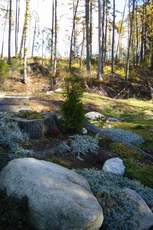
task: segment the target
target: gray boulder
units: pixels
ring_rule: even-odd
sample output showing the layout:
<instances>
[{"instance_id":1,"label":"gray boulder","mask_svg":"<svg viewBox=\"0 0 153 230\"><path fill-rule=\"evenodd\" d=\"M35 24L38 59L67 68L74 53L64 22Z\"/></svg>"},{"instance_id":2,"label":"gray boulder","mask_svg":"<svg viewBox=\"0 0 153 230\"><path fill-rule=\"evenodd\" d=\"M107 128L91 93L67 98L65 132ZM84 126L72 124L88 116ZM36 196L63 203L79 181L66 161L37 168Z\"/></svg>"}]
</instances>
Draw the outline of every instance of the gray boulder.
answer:
<instances>
[{"instance_id":1,"label":"gray boulder","mask_svg":"<svg viewBox=\"0 0 153 230\"><path fill-rule=\"evenodd\" d=\"M123 176L125 172L125 166L123 160L119 158L112 158L108 160L104 163L103 167L103 171L109 173L110 173L118 175Z\"/></svg>"},{"instance_id":2,"label":"gray boulder","mask_svg":"<svg viewBox=\"0 0 153 230\"><path fill-rule=\"evenodd\" d=\"M126 188L122 191L124 191L129 200L133 203L134 202L136 206L137 204L137 209L139 217L139 230L147 230L151 227L153 227L153 214L149 207L148 207L146 203L138 193L131 189L127 188Z\"/></svg>"},{"instance_id":3,"label":"gray boulder","mask_svg":"<svg viewBox=\"0 0 153 230\"><path fill-rule=\"evenodd\" d=\"M85 230L97 230L101 227L103 220L103 215L101 207L91 192L88 182L81 176L74 172L58 165L44 161L40 161L32 158L26 158L22 159L17 159L12 161L4 168L0 174L0 190L6 190L8 196L13 194L20 199L25 196L28 198L31 221L38 230Z\"/></svg>"},{"instance_id":4,"label":"gray boulder","mask_svg":"<svg viewBox=\"0 0 153 230\"><path fill-rule=\"evenodd\" d=\"M104 119L105 119L104 115L102 115L102 114L98 112L92 111L93 112L89 112L85 114L85 117L90 120Z\"/></svg>"}]
</instances>

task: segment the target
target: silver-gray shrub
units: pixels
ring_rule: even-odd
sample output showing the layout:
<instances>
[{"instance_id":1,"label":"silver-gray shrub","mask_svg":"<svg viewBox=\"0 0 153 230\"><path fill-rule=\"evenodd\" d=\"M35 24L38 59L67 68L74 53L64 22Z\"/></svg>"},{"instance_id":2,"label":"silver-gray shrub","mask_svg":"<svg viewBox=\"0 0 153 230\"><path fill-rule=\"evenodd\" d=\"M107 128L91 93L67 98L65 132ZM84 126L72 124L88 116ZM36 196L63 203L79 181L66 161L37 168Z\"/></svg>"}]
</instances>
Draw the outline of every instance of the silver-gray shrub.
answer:
<instances>
[{"instance_id":1,"label":"silver-gray shrub","mask_svg":"<svg viewBox=\"0 0 153 230\"><path fill-rule=\"evenodd\" d=\"M0 116L0 144L8 149L12 158L14 157L20 156L24 157L28 155L29 154L29 150L25 150L22 146L29 142L29 139L27 135L21 131L16 122L15 122L11 119L11 115L8 113L1 113Z\"/></svg>"},{"instance_id":2,"label":"silver-gray shrub","mask_svg":"<svg viewBox=\"0 0 153 230\"><path fill-rule=\"evenodd\" d=\"M145 201L153 212L153 189L148 187L144 187L143 185L136 181L131 180L125 177L122 177L102 172L94 169L89 170L85 169L87 170L76 171L85 177L89 183L91 187L92 192L94 193L102 207L104 212L104 221L102 229L113 230L137 230L139 229L141 217L139 213L139 208L135 202L131 201L127 196L123 189L128 188L135 190Z\"/></svg>"},{"instance_id":3,"label":"silver-gray shrub","mask_svg":"<svg viewBox=\"0 0 153 230\"><path fill-rule=\"evenodd\" d=\"M139 145L143 143L144 142L143 138L139 135L131 131L123 130L125 129L113 128L103 128L105 129L101 129L100 133L97 135L103 135L108 137L112 139L112 141L126 144L130 144Z\"/></svg>"},{"instance_id":4,"label":"silver-gray shrub","mask_svg":"<svg viewBox=\"0 0 153 230\"><path fill-rule=\"evenodd\" d=\"M70 142L70 146L72 150L73 153L78 156L82 155L86 155L92 153L92 154L96 154L98 152L99 146L99 139L88 135L75 135L71 137Z\"/></svg>"}]
</instances>

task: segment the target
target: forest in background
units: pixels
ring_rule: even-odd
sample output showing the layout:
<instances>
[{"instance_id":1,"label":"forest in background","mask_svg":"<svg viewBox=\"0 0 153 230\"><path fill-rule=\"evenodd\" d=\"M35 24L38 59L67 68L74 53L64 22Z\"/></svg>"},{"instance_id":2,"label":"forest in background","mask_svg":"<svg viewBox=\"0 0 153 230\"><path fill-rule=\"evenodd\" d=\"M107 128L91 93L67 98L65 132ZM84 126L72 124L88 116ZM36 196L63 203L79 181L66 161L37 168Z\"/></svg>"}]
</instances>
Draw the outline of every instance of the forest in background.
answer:
<instances>
[{"instance_id":1,"label":"forest in background","mask_svg":"<svg viewBox=\"0 0 153 230\"><path fill-rule=\"evenodd\" d=\"M13 1L1 0L0 5L0 15L2 23L1 40L1 55L0 72L1 78L9 75L10 69L18 72L23 83L28 83L28 75L32 75L30 71L41 72L51 78L51 88L56 87L56 83L60 77L64 78L72 74L78 75L84 77L86 88L97 88L105 95L117 98L121 96L124 97L152 98L153 84L152 80L153 60L153 4L152 0L125 0L123 6L124 6L119 18L117 17L118 11L116 5L118 4L116 0L78 0L68 1L69 10L73 16L69 18L70 27L67 32L67 45L63 43L67 50L67 56L61 56L59 49L58 42L60 39L60 24L66 15L60 16L61 6L58 5L63 3L56 0L51 1L52 6L50 10L50 28L45 27L40 30L39 21L39 16L37 9L33 13L30 8L31 0L22 1L20 0ZM23 4L25 4L25 11L23 15ZM30 26L32 22L34 26ZM140 92L143 87L142 94Z\"/></svg>"}]
</instances>

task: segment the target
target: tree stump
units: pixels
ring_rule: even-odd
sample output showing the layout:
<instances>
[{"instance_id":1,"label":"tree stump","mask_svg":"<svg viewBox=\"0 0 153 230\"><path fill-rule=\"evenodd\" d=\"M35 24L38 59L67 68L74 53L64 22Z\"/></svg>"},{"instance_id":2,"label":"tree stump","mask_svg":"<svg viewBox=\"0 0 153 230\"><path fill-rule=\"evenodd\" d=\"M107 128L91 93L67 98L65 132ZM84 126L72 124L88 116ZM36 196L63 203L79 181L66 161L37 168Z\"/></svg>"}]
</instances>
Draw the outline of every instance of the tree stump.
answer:
<instances>
[{"instance_id":1,"label":"tree stump","mask_svg":"<svg viewBox=\"0 0 153 230\"><path fill-rule=\"evenodd\" d=\"M31 120L20 118L14 118L13 120L17 123L19 127L23 132L27 133L30 139L39 139L43 137L44 135L44 119L35 119Z\"/></svg>"},{"instance_id":2,"label":"tree stump","mask_svg":"<svg viewBox=\"0 0 153 230\"><path fill-rule=\"evenodd\" d=\"M58 124L57 117L55 113L45 112L47 113L43 113L45 119L44 119L45 135L48 136L54 136L54 131L57 127L58 129Z\"/></svg>"}]
</instances>

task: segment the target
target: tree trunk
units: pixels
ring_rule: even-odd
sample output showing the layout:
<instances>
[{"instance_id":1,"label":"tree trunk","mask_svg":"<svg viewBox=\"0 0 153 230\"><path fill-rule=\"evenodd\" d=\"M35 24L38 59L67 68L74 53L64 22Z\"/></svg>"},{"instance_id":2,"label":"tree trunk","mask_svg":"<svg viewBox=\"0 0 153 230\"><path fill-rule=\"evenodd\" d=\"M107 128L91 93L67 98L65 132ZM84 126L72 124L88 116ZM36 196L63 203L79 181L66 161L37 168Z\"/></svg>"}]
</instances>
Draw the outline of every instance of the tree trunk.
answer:
<instances>
[{"instance_id":1,"label":"tree trunk","mask_svg":"<svg viewBox=\"0 0 153 230\"><path fill-rule=\"evenodd\" d=\"M108 4L107 0L105 2L106 5L105 10L105 29L104 44L104 65L106 63L107 57L107 39L108 35L107 37L108 29L108 12L109 14L108 9Z\"/></svg>"},{"instance_id":2,"label":"tree trunk","mask_svg":"<svg viewBox=\"0 0 153 230\"><path fill-rule=\"evenodd\" d=\"M11 34L12 20L12 0L10 0L9 3L9 25L8 40L8 64L11 64Z\"/></svg>"},{"instance_id":3,"label":"tree trunk","mask_svg":"<svg viewBox=\"0 0 153 230\"><path fill-rule=\"evenodd\" d=\"M73 21L72 31L71 36L70 45L70 49L69 64L69 69L71 69L72 61L73 47L73 40L75 35L74 35L76 20L77 13L79 2L79 0L77 0L76 5L74 10Z\"/></svg>"},{"instance_id":4,"label":"tree trunk","mask_svg":"<svg viewBox=\"0 0 153 230\"><path fill-rule=\"evenodd\" d=\"M54 0L52 2L52 22L51 37L51 66L53 66L53 59L54 45L54 15L55 11Z\"/></svg>"},{"instance_id":5,"label":"tree trunk","mask_svg":"<svg viewBox=\"0 0 153 230\"><path fill-rule=\"evenodd\" d=\"M55 37L54 52L54 58L53 71L53 75L56 76L57 66L57 0L55 0L55 4L54 2L55 6Z\"/></svg>"},{"instance_id":6,"label":"tree trunk","mask_svg":"<svg viewBox=\"0 0 153 230\"><path fill-rule=\"evenodd\" d=\"M26 10L25 14L24 29L24 70L23 79L23 83L25 83L26 84L28 80L27 71L27 54L28 48L27 44L28 32L29 18L30 4L30 0L26 0Z\"/></svg>"},{"instance_id":7,"label":"tree trunk","mask_svg":"<svg viewBox=\"0 0 153 230\"><path fill-rule=\"evenodd\" d=\"M32 50L31 56L32 54L32 58L34 55L35 45L35 41L37 29L37 22L35 20L35 24L33 36Z\"/></svg>"},{"instance_id":8,"label":"tree trunk","mask_svg":"<svg viewBox=\"0 0 153 230\"><path fill-rule=\"evenodd\" d=\"M7 6L7 11L6 12L4 25L3 30L2 40L1 53L1 58L3 58L4 49L4 45L5 33L7 24L8 12L8 8Z\"/></svg>"},{"instance_id":9,"label":"tree trunk","mask_svg":"<svg viewBox=\"0 0 153 230\"><path fill-rule=\"evenodd\" d=\"M144 2L143 0L143 5L142 6L143 10L141 22L141 43L140 58L140 62L142 62L144 58L144 31L145 33L144 28L144 19L145 15L144 17L145 11L144 9L145 5L144 7Z\"/></svg>"},{"instance_id":10,"label":"tree trunk","mask_svg":"<svg viewBox=\"0 0 153 230\"><path fill-rule=\"evenodd\" d=\"M139 33L138 20L137 12L138 4L136 7L136 58L135 56L136 63L137 67L139 63Z\"/></svg>"},{"instance_id":11,"label":"tree trunk","mask_svg":"<svg viewBox=\"0 0 153 230\"><path fill-rule=\"evenodd\" d=\"M90 27L89 12L89 0L85 0L85 12L86 28L86 75L88 80L90 77L90 66L91 62L90 51Z\"/></svg>"},{"instance_id":12,"label":"tree trunk","mask_svg":"<svg viewBox=\"0 0 153 230\"><path fill-rule=\"evenodd\" d=\"M16 11L15 26L15 55L17 58L18 52L18 40L19 26L19 22L20 8L20 1L18 0L16 0Z\"/></svg>"},{"instance_id":13,"label":"tree trunk","mask_svg":"<svg viewBox=\"0 0 153 230\"><path fill-rule=\"evenodd\" d=\"M102 60L101 58L102 66L102 75L104 75L104 52L105 38L105 33L104 29L105 21L105 6L106 0L103 0L103 4L102 9L103 9L102 16L102 29L101 27L102 31L102 49L101 47L102 51L102 58L101 56Z\"/></svg>"},{"instance_id":14,"label":"tree trunk","mask_svg":"<svg viewBox=\"0 0 153 230\"><path fill-rule=\"evenodd\" d=\"M137 0L132 0L132 15L130 15L131 11L130 13L131 5L131 0L129 0L129 18L130 16L129 22L130 26L129 24L130 27L129 30L130 28L129 35L128 47L127 54L126 69L126 75L125 80L128 80L129 79L130 63L130 57L131 45L133 30L133 23L134 17L135 1Z\"/></svg>"},{"instance_id":15,"label":"tree trunk","mask_svg":"<svg viewBox=\"0 0 153 230\"><path fill-rule=\"evenodd\" d=\"M123 26L125 15L126 10L127 0L125 0L125 3L122 16L121 24L119 32L119 36L118 41L116 53L116 58L115 59L117 60L119 56L120 59L120 47L121 37Z\"/></svg>"},{"instance_id":16,"label":"tree trunk","mask_svg":"<svg viewBox=\"0 0 153 230\"><path fill-rule=\"evenodd\" d=\"M83 34L81 47L80 60L80 68L82 71L83 64L82 63L83 59L83 55L85 40L85 27L83 24Z\"/></svg>"},{"instance_id":17,"label":"tree trunk","mask_svg":"<svg viewBox=\"0 0 153 230\"><path fill-rule=\"evenodd\" d=\"M152 46L151 59L151 70L153 70L153 40L152 42Z\"/></svg>"},{"instance_id":18,"label":"tree trunk","mask_svg":"<svg viewBox=\"0 0 153 230\"><path fill-rule=\"evenodd\" d=\"M92 34L93 30L92 32L93 28L93 0L90 0L90 57L92 60Z\"/></svg>"},{"instance_id":19,"label":"tree trunk","mask_svg":"<svg viewBox=\"0 0 153 230\"><path fill-rule=\"evenodd\" d=\"M113 75L114 71L114 54L115 40L115 0L113 0L113 21L112 36L112 61L111 72Z\"/></svg>"},{"instance_id":20,"label":"tree trunk","mask_svg":"<svg viewBox=\"0 0 153 230\"><path fill-rule=\"evenodd\" d=\"M102 1L100 0L98 0L98 42L99 48L98 63L98 80L103 80L103 76L102 61L102 51L103 53L102 48Z\"/></svg>"}]
</instances>

